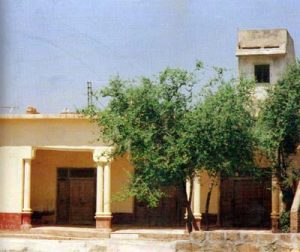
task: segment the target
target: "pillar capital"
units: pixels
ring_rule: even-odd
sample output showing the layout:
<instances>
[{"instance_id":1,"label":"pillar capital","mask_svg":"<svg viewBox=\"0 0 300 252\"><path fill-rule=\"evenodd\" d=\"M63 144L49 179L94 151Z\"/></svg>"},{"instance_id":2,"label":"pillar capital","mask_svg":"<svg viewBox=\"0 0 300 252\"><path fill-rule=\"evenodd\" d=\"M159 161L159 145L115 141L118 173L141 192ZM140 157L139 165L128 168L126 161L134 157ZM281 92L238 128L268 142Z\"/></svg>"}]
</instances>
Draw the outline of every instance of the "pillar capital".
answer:
<instances>
[{"instance_id":1,"label":"pillar capital","mask_svg":"<svg viewBox=\"0 0 300 252\"><path fill-rule=\"evenodd\" d=\"M31 159L35 159L36 155L36 148L33 148L32 146L31 153Z\"/></svg>"},{"instance_id":2,"label":"pillar capital","mask_svg":"<svg viewBox=\"0 0 300 252\"><path fill-rule=\"evenodd\" d=\"M107 163L111 161L111 156L113 152L113 148L108 146L105 146L101 147L97 147L93 152L93 158L94 162L99 163Z\"/></svg>"},{"instance_id":3,"label":"pillar capital","mask_svg":"<svg viewBox=\"0 0 300 252\"><path fill-rule=\"evenodd\" d=\"M34 159L36 154L36 150L35 148L31 146L26 146L28 147L24 147L23 153L22 157L23 155L23 160L29 160L27 159L31 160Z\"/></svg>"},{"instance_id":4,"label":"pillar capital","mask_svg":"<svg viewBox=\"0 0 300 252\"><path fill-rule=\"evenodd\" d=\"M27 163L27 164L31 164L32 159L30 158L24 158L23 161L24 159L24 164Z\"/></svg>"}]
</instances>

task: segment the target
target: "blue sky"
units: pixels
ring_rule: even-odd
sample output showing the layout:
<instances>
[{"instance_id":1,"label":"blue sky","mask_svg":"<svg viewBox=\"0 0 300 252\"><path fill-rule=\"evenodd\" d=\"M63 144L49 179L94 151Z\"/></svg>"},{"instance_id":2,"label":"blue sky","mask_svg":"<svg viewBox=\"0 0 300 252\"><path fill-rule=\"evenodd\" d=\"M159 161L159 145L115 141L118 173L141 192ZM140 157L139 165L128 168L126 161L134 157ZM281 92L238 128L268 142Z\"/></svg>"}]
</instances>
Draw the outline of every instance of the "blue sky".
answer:
<instances>
[{"instance_id":1,"label":"blue sky","mask_svg":"<svg viewBox=\"0 0 300 252\"><path fill-rule=\"evenodd\" d=\"M95 89L105 85L110 77L117 74L124 78L131 78L142 75L151 76L168 66L192 69L196 60L200 59L208 66L219 66L228 68L235 74L236 67L235 48L238 29L283 28L287 28L294 40L297 57L300 52L300 0L294 0L138 0L47 0L20 0L16 1L2 0L0 4L1 11L0 24L1 81L0 96L0 106L18 106L17 113L25 112L27 105L36 106L41 113L60 113L66 106L72 110L86 104L86 81L92 81Z\"/></svg>"}]
</instances>

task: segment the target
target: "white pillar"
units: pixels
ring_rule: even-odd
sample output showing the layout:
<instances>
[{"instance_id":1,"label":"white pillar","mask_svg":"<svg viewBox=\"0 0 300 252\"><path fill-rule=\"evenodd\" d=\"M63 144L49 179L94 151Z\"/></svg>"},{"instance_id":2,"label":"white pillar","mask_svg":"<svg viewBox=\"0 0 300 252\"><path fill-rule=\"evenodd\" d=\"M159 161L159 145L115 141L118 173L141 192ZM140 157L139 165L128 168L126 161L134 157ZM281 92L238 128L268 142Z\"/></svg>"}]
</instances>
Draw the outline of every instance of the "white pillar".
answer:
<instances>
[{"instance_id":1,"label":"white pillar","mask_svg":"<svg viewBox=\"0 0 300 252\"><path fill-rule=\"evenodd\" d=\"M280 205L280 188L277 177L276 177L274 173L272 176L272 209L271 216L272 228L272 232L278 232L279 226Z\"/></svg>"},{"instance_id":2,"label":"white pillar","mask_svg":"<svg viewBox=\"0 0 300 252\"><path fill-rule=\"evenodd\" d=\"M190 194L190 184L191 186L190 181L188 178L186 181L186 188L187 200L189 200ZM187 218L188 214L187 207L185 213L185 218ZM193 202L191 199L191 209L193 209ZM193 195L192 196L193 198Z\"/></svg>"},{"instance_id":3,"label":"white pillar","mask_svg":"<svg viewBox=\"0 0 300 252\"><path fill-rule=\"evenodd\" d=\"M107 215L111 215L111 179L110 164L111 163L107 162L104 167L104 214Z\"/></svg>"},{"instance_id":4,"label":"white pillar","mask_svg":"<svg viewBox=\"0 0 300 252\"><path fill-rule=\"evenodd\" d=\"M200 180L198 176L196 174L194 178L194 183L193 187L194 191L193 196L194 194L194 216L196 217L201 216L201 189Z\"/></svg>"},{"instance_id":5,"label":"white pillar","mask_svg":"<svg viewBox=\"0 0 300 252\"><path fill-rule=\"evenodd\" d=\"M104 179L103 174L104 176L103 167L104 169L103 164L104 163L100 163L100 161L97 165L97 179L96 204L96 216L99 215L101 215L103 212L103 199L104 183Z\"/></svg>"},{"instance_id":6,"label":"white pillar","mask_svg":"<svg viewBox=\"0 0 300 252\"><path fill-rule=\"evenodd\" d=\"M186 188L187 198L189 201L190 191L190 181L188 178L186 181Z\"/></svg>"},{"instance_id":7,"label":"white pillar","mask_svg":"<svg viewBox=\"0 0 300 252\"><path fill-rule=\"evenodd\" d=\"M23 208L23 212L30 212L32 211L30 206L31 190L31 159L24 159L24 197Z\"/></svg>"},{"instance_id":8,"label":"white pillar","mask_svg":"<svg viewBox=\"0 0 300 252\"><path fill-rule=\"evenodd\" d=\"M93 155L93 159L97 164L97 188L96 211L95 217L96 221L96 228L103 230L111 230L111 221L112 217L111 210L111 178L110 155L113 149L109 147L99 147L94 150Z\"/></svg>"}]
</instances>

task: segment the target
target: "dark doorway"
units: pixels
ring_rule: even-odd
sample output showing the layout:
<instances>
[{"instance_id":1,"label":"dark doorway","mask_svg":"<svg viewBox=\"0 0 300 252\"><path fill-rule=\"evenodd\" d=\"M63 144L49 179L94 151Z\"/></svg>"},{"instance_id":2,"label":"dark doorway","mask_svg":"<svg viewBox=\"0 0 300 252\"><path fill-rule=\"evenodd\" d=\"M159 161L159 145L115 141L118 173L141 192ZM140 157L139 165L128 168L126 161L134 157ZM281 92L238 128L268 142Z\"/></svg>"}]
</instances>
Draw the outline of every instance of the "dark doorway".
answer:
<instances>
[{"instance_id":1,"label":"dark doorway","mask_svg":"<svg viewBox=\"0 0 300 252\"><path fill-rule=\"evenodd\" d=\"M271 179L269 178L259 181L255 181L254 179L247 177L235 177L233 178L225 178L221 179L221 189L220 206L221 214L220 212L221 225L224 227L245 227L266 228L270 228L271 199Z\"/></svg>"},{"instance_id":2,"label":"dark doorway","mask_svg":"<svg viewBox=\"0 0 300 252\"><path fill-rule=\"evenodd\" d=\"M96 183L95 168L57 168L57 223L60 224L85 225L89 225L94 224L95 209L96 201Z\"/></svg>"},{"instance_id":3,"label":"dark doorway","mask_svg":"<svg viewBox=\"0 0 300 252\"><path fill-rule=\"evenodd\" d=\"M169 227L184 226L184 220L185 208L182 194L181 190L171 187L163 190L166 195L161 199L157 207L153 208L149 208L144 202L135 201L135 224L139 226L152 227Z\"/></svg>"}]
</instances>

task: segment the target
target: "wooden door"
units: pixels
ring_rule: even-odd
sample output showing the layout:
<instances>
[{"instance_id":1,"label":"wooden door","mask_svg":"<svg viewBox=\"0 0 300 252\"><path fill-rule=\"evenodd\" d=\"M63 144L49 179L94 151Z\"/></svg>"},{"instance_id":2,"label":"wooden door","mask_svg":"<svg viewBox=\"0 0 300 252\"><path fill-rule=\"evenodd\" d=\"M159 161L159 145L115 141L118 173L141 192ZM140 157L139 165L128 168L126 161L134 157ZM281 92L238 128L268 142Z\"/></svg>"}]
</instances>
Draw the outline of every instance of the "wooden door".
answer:
<instances>
[{"instance_id":1,"label":"wooden door","mask_svg":"<svg viewBox=\"0 0 300 252\"><path fill-rule=\"evenodd\" d=\"M57 223L62 224L66 224L70 221L68 219L69 217L69 208L70 200L69 196L70 192L70 188L69 181L67 180L58 180L57 189L57 195L59 196L57 199Z\"/></svg>"},{"instance_id":2,"label":"wooden door","mask_svg":"<svg viewBox=\"0 0 300 252\"><path fill-rule=\"evenodd\" d=\"M88 178L86 179L70 179L70 204L69 219L70 224L91 224L94 222L95 208L94 209L95 201L95 180Z\"/></svg>"},{"instance_id":3,"label":"wooden door","mask_svg":"<svg viewBox=\"0 0 300 252\"><path fill-rule=\"evenodd\" d=\"M226 178L221 180L221 196L220 200L221 218L221 224L225 227L269 227L270 223L271 203L271 182L269 177L262 181L256 181L250 178Z\"/></svg>"},{"instance_id":4,"label":"wooden door","mask_svg":"<svg viewBox=\"0 0 300 252\"><path fill-rule=\"evenodd\" d=\"M95 213L96 203L96 188L95 169L91 168L86 168L82 169L78 168L58 168L57 177L57 224L69 224L84 225L93 224L95 221L94 217Z\"/></svg>"},{"instance_id":5,"label":"wooden door","mask_svg":"<svg viewBox=\"0 0 300 252\"><path fill-rule=\"evenodd\" d=\"M185 210L184 205L183 198L181 195L181 191L175 188L165 188L164 192L166 196L161 199L157 207L153 208L149 208L145 203L141 202L135 201L135 225L146 226L166 227L183 226L184 224L184 214Z\"/></svg>"}]
</instances>

